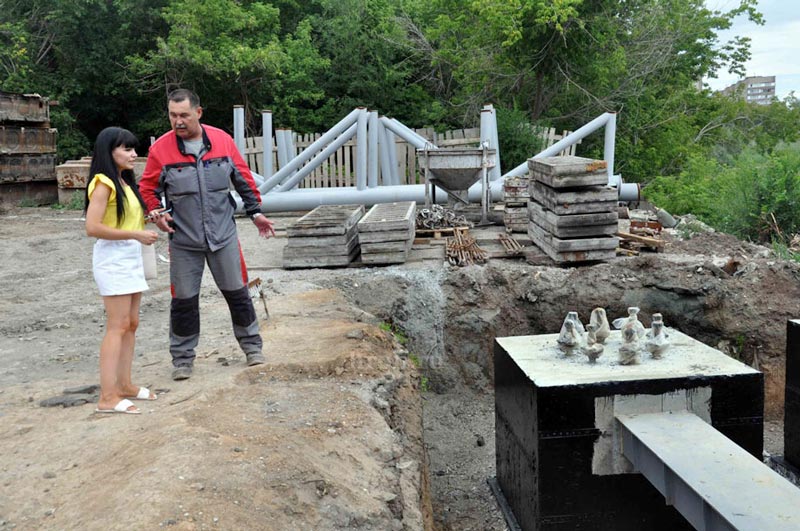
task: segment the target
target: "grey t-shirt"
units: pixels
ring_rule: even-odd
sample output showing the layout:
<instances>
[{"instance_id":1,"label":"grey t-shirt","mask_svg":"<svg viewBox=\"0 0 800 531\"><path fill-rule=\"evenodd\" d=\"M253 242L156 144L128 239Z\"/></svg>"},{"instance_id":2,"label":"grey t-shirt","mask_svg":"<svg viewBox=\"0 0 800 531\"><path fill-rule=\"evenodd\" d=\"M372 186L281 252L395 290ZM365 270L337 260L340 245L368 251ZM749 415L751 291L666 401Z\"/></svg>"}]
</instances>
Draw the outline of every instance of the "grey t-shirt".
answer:
<instances>
[{"instance_id":1,"label":"grey t-shirt","mask_svg":"<svg viewBox=\"0 0 800 531\"><path fill-rule=\"evenodd\" d=\"M200 158L205 151L205 147L202 139L198 140L184 141L184 147L187 154L191 154L199 158Z\"/></svg>"}]
</instances>

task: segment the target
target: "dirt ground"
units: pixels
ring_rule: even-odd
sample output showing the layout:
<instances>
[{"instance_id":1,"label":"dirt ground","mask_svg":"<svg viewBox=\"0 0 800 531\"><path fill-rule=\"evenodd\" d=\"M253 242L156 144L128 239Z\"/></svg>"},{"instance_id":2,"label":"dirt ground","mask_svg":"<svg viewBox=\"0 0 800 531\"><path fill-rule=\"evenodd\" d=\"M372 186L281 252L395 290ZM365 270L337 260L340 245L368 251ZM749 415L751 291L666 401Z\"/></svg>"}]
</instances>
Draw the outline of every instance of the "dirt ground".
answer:
<instances>
[{"instance_id":1,"label":"dirt ground","mask_svg":"<svg viewBox=\"0 0 800 531\"><path fill-rule=\"evenodd\" d=\"M494 424L492 342L495 336L556 332L566 311L577 309L585 322L592 307L603 306L616 318L630 305L642 306L642 316L660 310L668 324L765 371L767 384L766 449L781 454L785 321L800 314L800 267L777 259L770 251L721 234L705 233L683 240L675 230L666 252L619 259L590 267L564 268L506 260L465 268L446 267L433 251L428 259L399 267L284 271L280 266L284 238L261 241L248 220L237 221L249 270L265 282L271 319L262 323L268 365L247 369L232 337L226 305L207 274L201 295L201 343L194 377L186 382L171 381L167 338L169 295L166 262L144 297L134 370L135 381L159 392L159 401L144 403L141 417L94 414L94 404L44 409L39 403L68 389L97 382L97 352L105 321L102 306L91 276L91 245L77 212L8 207L0 215L0 469L0 529L383 529L506 530L505 524L485 481L494 474ZM280 230L294 218L275 217ZM382 323L392 323L400 334L393 337ZM163 240L156 251L167 256Z\"/></svg>"}]
</instances>

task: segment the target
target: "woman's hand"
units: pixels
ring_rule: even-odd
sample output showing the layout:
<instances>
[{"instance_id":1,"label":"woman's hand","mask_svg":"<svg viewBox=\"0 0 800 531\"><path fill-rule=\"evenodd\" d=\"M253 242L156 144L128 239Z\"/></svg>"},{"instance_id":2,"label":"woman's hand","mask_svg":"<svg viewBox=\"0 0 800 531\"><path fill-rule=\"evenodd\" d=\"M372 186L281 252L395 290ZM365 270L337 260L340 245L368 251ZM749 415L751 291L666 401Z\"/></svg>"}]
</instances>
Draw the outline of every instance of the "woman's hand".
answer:
<instances>
[{"instance_id":1,"label":"woman's hand","mask_svg":"<svg viewBox=\"0 0 800 531\"><path fill-rule=\"evenodd\" d=\"M158 234L154 231L148 230L143 230L141 231L136 231L134 235L134 239L145 245L151 245L156 242L158 238Z\"/></svg>"}]
</instances>

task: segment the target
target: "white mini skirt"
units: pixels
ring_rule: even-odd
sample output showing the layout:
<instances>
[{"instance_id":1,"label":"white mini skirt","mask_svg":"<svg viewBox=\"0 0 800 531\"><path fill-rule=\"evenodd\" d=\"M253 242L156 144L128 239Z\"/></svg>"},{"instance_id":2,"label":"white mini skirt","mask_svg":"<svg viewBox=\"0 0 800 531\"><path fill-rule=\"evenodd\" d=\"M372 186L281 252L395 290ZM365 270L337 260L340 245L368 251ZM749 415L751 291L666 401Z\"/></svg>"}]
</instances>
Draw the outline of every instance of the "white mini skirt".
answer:
<instances>
[{"instance_id":1,"label":"white mini skirt","mask_svg":"<svg viewBox=\"0 0 800 531\"><path fill-rule=\"evenodd\" d=\"M148 290L148 286L145 280L142 256L141 243L136 240L112 240L98 239L94 246L93 255L93 274L101 296L108 296L132 294Z\"/></svg>"}]
</instances>

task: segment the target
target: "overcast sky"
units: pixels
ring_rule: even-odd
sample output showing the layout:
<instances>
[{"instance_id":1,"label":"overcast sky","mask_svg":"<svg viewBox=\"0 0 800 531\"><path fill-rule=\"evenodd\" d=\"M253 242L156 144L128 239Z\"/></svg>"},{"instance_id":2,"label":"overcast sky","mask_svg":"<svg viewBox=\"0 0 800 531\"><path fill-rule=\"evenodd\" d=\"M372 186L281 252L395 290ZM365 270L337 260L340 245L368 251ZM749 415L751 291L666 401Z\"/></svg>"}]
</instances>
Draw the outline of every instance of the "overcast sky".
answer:
<instances>
[{"instance_id":1,"label":"overcast sky","mask_svg":"<svg viewBox=\"0 0 800 531\"><path fill-rule=\"evenodd\" d=\"M752 58L745 65L747 76L776 76L776 93L779 100L784 98L792 91L800 98L800 2L796 0L758 0L758 11L764 15L765 24L761 26L756 25L743 16L736 19L731 29L720 33L720 42L724 42L737 35L750 37ZM718 78L705 80L713 90L719 90L738 81L737 77L724 71L718 73ZM706 0L707 8L719 10L728 10L739 4L737 0Z\"/></svg>"}]
</instances>

